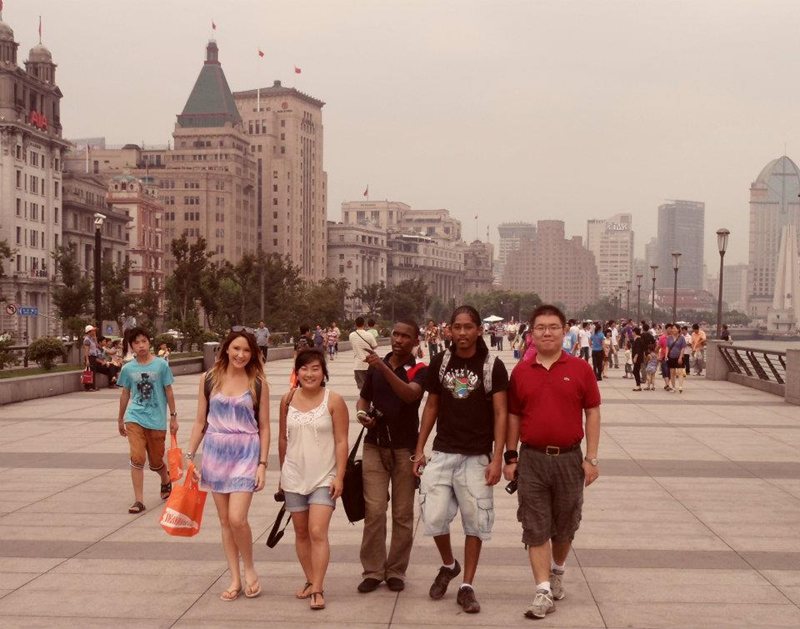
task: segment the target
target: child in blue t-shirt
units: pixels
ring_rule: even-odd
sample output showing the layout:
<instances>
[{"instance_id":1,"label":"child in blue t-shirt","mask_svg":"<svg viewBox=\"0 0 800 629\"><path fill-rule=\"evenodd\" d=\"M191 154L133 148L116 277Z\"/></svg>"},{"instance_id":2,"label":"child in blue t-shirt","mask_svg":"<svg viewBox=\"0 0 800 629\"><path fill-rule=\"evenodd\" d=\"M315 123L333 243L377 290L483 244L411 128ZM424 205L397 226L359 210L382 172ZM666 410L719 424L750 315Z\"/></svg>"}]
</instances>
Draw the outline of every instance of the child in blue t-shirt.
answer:
<instances>
[{"instance_id":1,"label":"child in blue t-shirt","mask_svg":"<svg viewBox=\"0 0 800 629\"><path fill-rule=\"evenodd\" d=\"M160 496L163 501L169 497L172 488L167 467L164 462L166 430L166 414L168 405L170 410L170 433L177 434L178 425L172 386L174 379L170 367L164 359L153 356L150 351L150 340L143 328L133 328L128 333L128 340L135 359L125 364L118 377L117 386L122 387L119 409L118 426L119 434L129 440L131 475L134 493L134 502L129 509L128 513L140 513L146 509L143 503L144 465L146 458L150 469L159 474L161 481Z\"/></svg>"}]
</instances>

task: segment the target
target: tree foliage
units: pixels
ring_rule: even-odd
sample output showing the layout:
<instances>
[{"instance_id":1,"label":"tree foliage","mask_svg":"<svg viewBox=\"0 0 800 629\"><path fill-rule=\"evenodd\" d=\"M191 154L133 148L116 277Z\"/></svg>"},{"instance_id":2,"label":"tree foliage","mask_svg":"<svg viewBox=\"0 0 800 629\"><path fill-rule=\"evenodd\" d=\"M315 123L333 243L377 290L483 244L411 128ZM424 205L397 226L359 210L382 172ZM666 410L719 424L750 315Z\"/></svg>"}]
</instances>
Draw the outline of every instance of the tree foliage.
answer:
<instances>
[{"instance_id":1,"label":"tree foliage","mask_svg":"<svg viewBox=\"0 0 800 629\"><path fill-rule=\"evenodd\" d=\"M350 295L351 298L356 299L360 301L363 309L367 315L374 316L385 315L384 309L387 290L385 283L381 282L372 284L355 289Z\"/></svg>"},{"instance_id":2,"label":"tree foliage","mask_svg":"<svg viewBox=\"0 0 800 629\"><path fill-rule=\"evenodd\" d=\"M513 319L526 321L535 308L543 303L537 293L527 292L516 292L505 290L493 290L485 293L471 293L464 296L464 303L475 307L483 317L494 315L502 317L507 320Z\"/></svg>"},{"instance_id":3,"label":"tree foliage","mask_svg":"<svg viewBox=\"0 0 800 629\"><path fill-rule=\"evenodd\" d=\"M119 328L122 329L123 315L130 312L137 297L128 289L131 264L127 258L120 266L110 261L103 263L101 267L101 285L102 289L101 310L101 317L104 321L109 320L117 322Z\"/></svg>"},{"instance_id":4,"label":"tree foliage","mask_svg":"<svg viewBox=\"0 0 800 629\"><path fill-rule=\"evenodd\" d=\"M53 253L53 257L57 274L60 281L53 289L53 302L58 316L65 321L78 321L88 314L93 298L92 281L81 268L78 262L76 244L72 244L58 247Z\"/></svg>"}]
</instances>

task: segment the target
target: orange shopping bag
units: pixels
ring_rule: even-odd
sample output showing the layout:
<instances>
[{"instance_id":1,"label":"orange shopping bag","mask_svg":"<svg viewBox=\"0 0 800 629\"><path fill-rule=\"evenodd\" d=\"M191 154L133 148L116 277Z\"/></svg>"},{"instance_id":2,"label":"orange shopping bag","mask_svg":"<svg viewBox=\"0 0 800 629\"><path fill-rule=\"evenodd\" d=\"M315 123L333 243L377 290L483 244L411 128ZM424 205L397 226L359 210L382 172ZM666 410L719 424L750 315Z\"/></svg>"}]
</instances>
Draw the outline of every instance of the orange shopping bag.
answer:
<instances>
[{"instance_id":1,"label":"orange shopping bag","mask_svg":"<svg viewBox=\"0 0 800 629\"><path fill-rule=\"evenodd\" d=\"M178 447L176 435L172 434L171 437L171 446L167 453L168 455L168 467L170 479L172 481L176 481L180 479L182 475L182 450Z\"/></svg>"},{"instance_id":2,"label":"orange shopping bag","mask_svg":"<svg viewBox=\"0 0 800 629\"><path fill-rule=\"evenodd\" d=\"M169 535L190 537L199 533L207 492L200 490L198 484L194 478L194 465L190 464L186 473L186 478L183 484L175 485L163 511L160 522L161 526Z\"/></svg>"}]
</instances>

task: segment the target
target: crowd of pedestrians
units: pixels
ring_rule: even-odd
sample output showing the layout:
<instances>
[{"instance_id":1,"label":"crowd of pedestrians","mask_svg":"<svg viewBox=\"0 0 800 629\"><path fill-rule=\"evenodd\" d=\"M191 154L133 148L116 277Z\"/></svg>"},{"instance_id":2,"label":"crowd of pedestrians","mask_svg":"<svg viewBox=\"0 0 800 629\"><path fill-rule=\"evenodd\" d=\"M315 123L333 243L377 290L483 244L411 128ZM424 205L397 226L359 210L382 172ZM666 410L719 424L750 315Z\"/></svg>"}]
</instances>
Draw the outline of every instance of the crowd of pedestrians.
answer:
<instances>
[{"instance_id":1,"label":"crowd of pedestrians","mask_svg":"<svg viewBox=\"0 0 800 629\"><path fill-rule=\"evenodd\" d=\"M418 500L423 533L432 537L441 561L428 592L432 600L445 598L451 580L461 577L455 600L465 613L481 612L475 581L483 545L490 540L494 522L494 486L505 477L509 492L518 491L518 517L533 576L532 600L523 613L530 618L545 618L565 596L566 561L581 520L584 488L599 478L600 382L618 369L621 377L635 379L634 391L654 390L660 376L665 390L682 392L687 374L703 374L706 337L701 325L651 325L643 321L568 321L556 306L539 306L526 323L501 322L487 326L472 306L460 306L440 325L431 320L421 329L413 319L396 320L390 331L391 352L378 356L376 322L358 317L349 338L353 355L354 380L359 391L355 417L366 430L362 467L365 513L360 555L362 574L356 591L367 594L384 584L393 592L403 591L413 543L414 507ZM213 495L231 580L219 599L227 602L260 596L261 586L254 562L248 514L254 494L265 487L270 445L269 387L264 371L269 331L262 321L256 329L237 327L224 339L214 366L199 378L197 408L185 457L193 462L197 481ZM327 328L302 326L294 342L295 355L290 385L280 401L278 424L279 491L294 527L296 553L305 581L294 593L314 610L325 609L325 578L330 558L329 523L343 490L348 454L349 411L343 397L329 387L328 363L337 358L341 332L334 321ZM145 464L160 477L160 497L167 500L172 488L164 461L166 434L177 434L178 422L168 357L153 356L146 331L134 327L125 333L134 359L122 366L116 384L122 388L117 429L128 441L134 500L129 513L144 512L143 480ZM95 367L106 361L93 328L87 325L84 347L86 363ZM457 514L465 534L464 551L453 549L449 530ZM498 355L507 340L517 360L510 374Z\"/></svg>"}]
</instances>

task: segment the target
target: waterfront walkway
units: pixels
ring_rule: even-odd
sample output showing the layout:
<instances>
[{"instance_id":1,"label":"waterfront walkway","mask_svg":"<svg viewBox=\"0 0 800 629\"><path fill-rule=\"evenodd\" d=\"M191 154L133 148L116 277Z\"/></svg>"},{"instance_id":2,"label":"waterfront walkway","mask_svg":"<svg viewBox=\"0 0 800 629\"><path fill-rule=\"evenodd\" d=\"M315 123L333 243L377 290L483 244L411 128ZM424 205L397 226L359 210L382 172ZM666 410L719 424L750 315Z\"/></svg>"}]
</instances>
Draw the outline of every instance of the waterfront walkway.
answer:
<instances>
[{"instance_id":1,"label":"waterfront walkway","mask_svg":"<svg viewBox=\"0 0 800 629\"><path fill-rule=\"evenodd\" d=\"M341 508L334 513L331 530L332 559L326 584L327 610L313 612L292 594L304 581L295 557L291 528L275 550L263 544L278 507L271 497L276 485L277 403L287 384L290 361L269 362L267 370L272 387L272 444L266 491L254 498L251 519L263 592L259 599L223 603L218 596L228 583L214 504L209 497L201 534L191 539L169 538L158 525L161 508L156 475L146 474L146 512L138 516L126 514L132 499L125 440L115 432L119 392L78 393L0 407L0 627L353 627L506 627L536 622L540 627L800 627L800 407L787 405L781 398L730 383L691 377L682 396L665 392L631 392L632 383L614 369L602 384L601 478L587 490L583 521L565 577L566 597L544 621L529 621L521 616L532 596L531 575L516 519L516 499L497 487L494 538L484 546L475 587L483 612L466 616L455 603L456 581L442 601L433 601L426 594L439 565L433 541L417 531L406 590L398 595L383 587L371 594L357 594L361 525L349 525ZM197 375L177 377L175 388L181 423L179 441L185 449L196 407ZM331 387L345 395L352 414L356 397L350 352L333 362ZM455 548L463 546L459 520L454 525ZM355 441L357 425L352 417L350 440Z\"/></svg>"}]
</instances>

